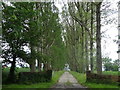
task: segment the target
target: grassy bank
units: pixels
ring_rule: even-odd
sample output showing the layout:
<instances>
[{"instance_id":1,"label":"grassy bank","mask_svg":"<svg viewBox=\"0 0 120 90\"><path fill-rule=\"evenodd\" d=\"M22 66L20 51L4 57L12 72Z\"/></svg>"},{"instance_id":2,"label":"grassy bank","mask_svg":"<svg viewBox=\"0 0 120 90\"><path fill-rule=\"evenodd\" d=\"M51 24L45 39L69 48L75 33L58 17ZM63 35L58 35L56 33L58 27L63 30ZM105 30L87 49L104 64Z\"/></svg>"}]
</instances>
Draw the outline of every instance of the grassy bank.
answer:
<instances>
[{"instance_id":1,"label":"grassy bank","mask_svg":"<svg viewBox=\"0 0 120 90\"><path fill-rule=\"evenodd\" d=\"M56 84L59 78L64 72L65 71L57 71L53 72L52 80L50 82L40 83L28 85L22 84L16 84L2 85L3 90L5 88L49 88L55 84ZM18 72L21 72L23 70L18 70ZM4 71L4 74L6 72L7 74L7 71ZM26 71L30 71L28 70L26 69ZM25 72L25 69L24 70ZM4 76L3 75L3 77L4 77Z\"/></svg>"},{"instance_id":2,"label":"grassy bank","mask_svg":"<svg viewBox=\"0 0 120 90\"><path fill-rule=\"evenodd\" d=\"M77 79L80 84L89 88L118 88L118 86L117 85L107 84L99 84L88 82L86 82L86 75L84 74L79 73L71 71L69 72Z\"/></svg>"},{"instance_id":3,"label":"grassy bank","mask_svg":"<svg viewBox=\"0 0 120 90\"><path fill-rule=\"evenodd\" d=\"M120 75L120 72L118 71L103 71L102 74L105 75ZM97 71L92 72L95 73L97 73Z\"/></svg>"},{"instance_id":4,"label":"grassy bank","mask_svg":"<svg viewBox=\"0 0 120 90\"><path fill-rule=\"evenodd\" d=\"M120 73L117 71L103 71L102 74L107 75L120 75Z\"/></svg>"}]
</instances>

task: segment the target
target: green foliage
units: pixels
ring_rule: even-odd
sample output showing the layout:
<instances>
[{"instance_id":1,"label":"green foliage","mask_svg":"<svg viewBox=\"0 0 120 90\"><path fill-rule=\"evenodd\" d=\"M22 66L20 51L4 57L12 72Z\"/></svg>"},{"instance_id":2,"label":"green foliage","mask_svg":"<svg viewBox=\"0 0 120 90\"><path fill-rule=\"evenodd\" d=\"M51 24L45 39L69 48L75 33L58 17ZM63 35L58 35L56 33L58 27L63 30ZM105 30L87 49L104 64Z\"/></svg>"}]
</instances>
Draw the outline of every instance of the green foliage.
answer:
<instances>
[{"instance_id":1,"label":"green foliage","mask_svg":"<svg viewBox=\"0 0 120 90\"><path fill-rule=\"evenodd\" d=\"M51 80L52 76L52 72L50 69L49 71L43 72L23 72L19 73L18 82L24 84L30 84L42 82L47 82Z\"/></svg>"},{"instance_id":2,"label":"green foliage","mask_svg":"<svg viewBox=\"0 0 120 90\"><path fill-rule=\"evenodd\" d=\"M63 44L60 45L59 41L58 44L57 42L55 46L54 44L51 48L51 53L52 53L51 57L52 61L51 60L53 68L55 70L63 70L64 66L66 62L66 50Z\"/></svg>"},{"instance_id":3,"label":"green foliage","mask_svg":"<svg viewBox=\"0 0 120 90\"><path fill-rule=\"evenodd\" d=\"M12 88L49 88L53 86L55 84L56 84L59 78L64 72L65 71L60 71L56 72L53 72L52 79L50 82L43 82L29 85L23 84L16 84L4 85L3 83L2 87L3 89ZM21 70L20 68L19 70Z\"/></svg>"},{"instance_id":4,"label":"green foliage","mask_svg":"<svg viewBox=\"0 0 120 90\"><path fill-rule=\"evenodd\" d=\"M114 84L99 84L90 82L86 82L86 75L84 74L71 71L69 72L77 79L79 83L86 87L91 88L119 88L119 86Z\"/></svg>"},{"instance_id":5,"label":"green foliage","mask_svg":"<svg viewBox=\"0 0 120 90\"><path fill-rule=\"evenodd\" d=\"M114 71L118 71L119 67L120 60L119 59L114 61L112 64L111 60L112 61L110 58L106 57L107 58L103 58L103 62L105 70L106 71L110 71L110 70Z\"/></svg>"},{"instance_id":6,"label":"green foliage","mask_svg":"<svg viewBox=\"0 0 120 90\"><path fill-rule=\"evenodd\" d=\"M10 71L10 68L6 68L2 70L2 83L5 84L7 83L7 78ZM31 70L28 68L16 68L15 71L15 77L17 78L15 78L17 81L18 75L21 71L22 72L29 72Z\"/></svg>"},{"instance_id":7,"label":"green foliage","mask_svg":"<svg viewBox=\"0 0 120 90\"><path fill-rule=\"evenodd\" d=\"M65 57L63 52L65 52L65 46L63 43L61 34L62 32L61 24L58 22L60 21L59 18L58 14L59 14L57 7L53 3L29 2L13 2L11 6L9 6L5 3L3 3L3 18L2 22L3 26L3 49L5 46L4 44L8 44L7 48L3 50L3 58L5 58L4 62L9 62L11 63L10 59L12 59L13 54L15 54L18 61L19 63L19 60L22 60L28 63L29 64L33 63L36 59L39 60L44 63L46 62L52 64L54 68L57 66L61 69L64 67L60 67L61 65L64 66L64 63ZM28 47L30 50L30 52L25 51L23 47L25 46ZM58 60L61 64L56 65L57 63ZM56 49L53 48L55 47ZM62 59L62 63L61 61Z\"/></svg>"},{"instance_id":8,"label":"green foliage","mask_svg":"<svg viewBox=\"0 0 120 90\"><path fill-rule=\"evenodd\" d=\"M87 82L91 82L99 84L101 83L104 84L113 84L118 85L118 81L119 77L116 75L117 76L111 75L103 75L102 73L102 75L91 73L92 74L88 74L87 81ZM116 80L116 78L117 78L117 79Z\"/></svg>"},{"instance_id":9,"label":"green foliage","mask_svg":"<svg viewBox=\"0 0 120 90\"><path fill-rule=\"evenodd\" d=\"M51 80L52 76L52 72L51 71L43 72L37 72L33 73L28 71L30 71L29 68L18 68L17 70L16 68L15 77L16 83L21 83L30 84L40 82L46 82ZM7 77L9 73L9 68L7 68L3 70L2 73L2 77L3 75L2 79L2 83L5 84L7 83L6 79L7 81Z\"/></svg>"},{"instance_id":10,"label":"green foliage","mask_svg":"<svg viewBox=\"0 0 120 90\"><path fill-rule=\"evenodd\" d=\"M112 63L106 63L105 65L104 63L105 71L109 71L112 70Z\"/></svg>"},{"instance_id":11,"label":"green foliage","mask_svg":"<svg viewBox=\"0 0 120 90\"><path fill-rule=\"evenodd\" d=\"M102 74L109 75L120 75L119 71L103 71Z\"/></svg>"},{"instance_id":12,"label":"green foliage","mask_svg":"<svg viewBox=\"0 0 120 90\"><path fill-rule=\"evenodd\" d=\"M6 48L4 49L3 49L3 53L2 57L6 60L4 61L7 62L11 63L10 60L11 58L12 60L13 55L16 55L16 59L17 58L21 59L28 62L31 62L27 60L31 60L28 58L32 58L32 57L28 52L24 51L23 46L26 46L30 44L31 43L33 44L31 45L36 45L37 40L38 41L35 36L37 35L35 34L39 32L34 32L34 29L38 28L36 26L36 22L33 18L36 12L33 10L34 6L34 3L29 3L27 2L23 3L17 2L13 2L15 3L10 3L13 5L9 6L5 3L3 3L3 18L2 22L3 28L2 30L3 34L2 40L3 38L3 48ZM34 52L33 56L35 54ZM7 49L6 47L7 44Z\"/></svg>"},{"instance_id":13,"label":"green foliage","mask_svg":"<svg viewBox=\"0 0 120 90\"><path fill-rule=\"evenodd\" d=\"M84 85L84 84L86 81L86 75L85 74L72 71L69 72L77 79L80 84Z\"/></svg>"}]
</instances>

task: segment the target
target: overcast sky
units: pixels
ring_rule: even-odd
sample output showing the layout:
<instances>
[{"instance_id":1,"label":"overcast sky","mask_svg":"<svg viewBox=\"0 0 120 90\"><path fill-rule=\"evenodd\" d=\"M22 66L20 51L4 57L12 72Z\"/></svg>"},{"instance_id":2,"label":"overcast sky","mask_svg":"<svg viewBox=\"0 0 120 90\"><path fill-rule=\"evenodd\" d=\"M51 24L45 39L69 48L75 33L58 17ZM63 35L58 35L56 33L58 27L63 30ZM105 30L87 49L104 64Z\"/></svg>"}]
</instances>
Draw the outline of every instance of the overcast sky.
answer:
<instances>
[{"instance_id":1,"label":"overcast sky","mask_svg":"<svg viewBox=\"0 0 120 90\"><path fill-rule=\"evenodd\" d=\"M116 23L112 22L111 24L105 25L101 27L101 31L103 31L108 30L104 33L107 38L104 38L103 36L102 41L102 55L103 57L108 56L113 59L113 60L118 59L118 53L117 55L118 48L118 44L117 46L116 42L113 41L118 39L118 35L117 37L118 33L118 28L117 30L118 23L118 9L117 5L118 7L117 2L120 0L114 0L114 3L113 0L109 0L111 1L110 9L112 9L116 11L117 9L117 12L114 13L107 17L110 19L111 19L115 18L117 22Z\"/></svg>"}]
</instances>

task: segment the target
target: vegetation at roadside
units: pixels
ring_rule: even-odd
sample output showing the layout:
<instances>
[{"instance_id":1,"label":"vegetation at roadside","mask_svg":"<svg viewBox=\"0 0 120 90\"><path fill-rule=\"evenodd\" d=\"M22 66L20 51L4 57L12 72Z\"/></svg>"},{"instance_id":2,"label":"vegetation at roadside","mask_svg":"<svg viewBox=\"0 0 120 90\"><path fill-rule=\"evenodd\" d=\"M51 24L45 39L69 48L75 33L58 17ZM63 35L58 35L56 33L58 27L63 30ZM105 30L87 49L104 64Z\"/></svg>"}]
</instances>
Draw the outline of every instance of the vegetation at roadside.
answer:
<instances>
[{"instance_id":1,"label":"vegetation at roadside","mask_svg":"<svg viewBox=\"0 0 120 90\"><path fill-rule=\"evenodd\" d=\"M52 80L50 82L42 83L33 84L29 85L21 84L22 85L17 84L3 85L3 88L49 88L53 86L55 84L56 84L59 78L64 72L65 71L56 71L54 72L53 73Z\"/></svg>"},{"instance_id":2,"label":"vegetation at roadside","mask_svg":"<svg viewBox=\"0 0 120 90\"><path fill-rule=\"evenodd\" d=\"M70 71L71 74L77 79L80 84L86 87L91 88L120 88L116 85L110 84L99 84L90 82L86 82L86 75L81 73L73 72L75 71Z\"/></svg>"},{"instance_id":3,"label":"vegetation at roadside","mask_svg":"<svg viewBox=\"0 0 120 90\"><path fill-rule=\"evenodd\" d=\"M2 77L3 75L2 80L3 85L5 82L6 84L6 80L8 76L10 69L8 66L6 69L5 67L2 71ZM15 76L17 76L19 72L29 72L31 70L28 68L16 68L15 71Z\"/></svg>"},{"instance_id":4,"label":"vegetation at roadside","mask_svg":"<svg viewBox=\"0 0 120 90\"><path fill-rule=\"evenodd\" d=\"M15 70L17 65L19 65L21 67L25 67L24 63L25 63L29 64L30 72L34 72L38 71L40 72L42 67L41 67L43 63L44 67L45 72L46 71L51 68L50 67L51 65L53 70L62 70L64 67L65 62L66 64L66 59L65 55L66 49L65 45L62 39L62 26L60 22L59 15L59 11L55 4L51 2L47 3L33 2L10 2L9 6L6 2L3 2L2 5L2 10L3 14L2 21L2 55L1 55L3 62L2 61L2 66L3 68L8 65L11 65L9 74L8 75L7 80L11 82L9 83L15 83ZM36 69L36 59L38 63ZM27 48L28 48L28 50L24 49Z\"/></svg>"},{"instance_id":5,"label":"vegetation at roadside","mask_svg":"<svg viewBox=\"0 0 120 90\"><path fill-rule=\"evenodd\" d=\"M119 71L103 71L102 74L107 75L120 75Z\"/></svg>"},{"instance_id":6,"label":"vegetation at roadside","mask_svg":"<svg viewBox=\"0 0 120 90\"><path fill-rule=\"evenodd\" d=\"M118 71L119 70L119 62L120 62L120 60L118 59L117 60L114 60L114 61L111 58L108 57L106 57L102 59L103 60L104 69L105 69L105 71ZM113 61L113 62L112 62Z\"/></svg>"},{"instance_id":7,"label":"vegetation at roadside","mask_svg":"<svg viewBox=\"0 0 120 90\"><path fill-rule=\"evenodd\" d=\"M119 71L103 71L102 74L105 75L120 75ZM94 71L94 73L97 73L97 71Z\"/></svg>"}]
</instances>

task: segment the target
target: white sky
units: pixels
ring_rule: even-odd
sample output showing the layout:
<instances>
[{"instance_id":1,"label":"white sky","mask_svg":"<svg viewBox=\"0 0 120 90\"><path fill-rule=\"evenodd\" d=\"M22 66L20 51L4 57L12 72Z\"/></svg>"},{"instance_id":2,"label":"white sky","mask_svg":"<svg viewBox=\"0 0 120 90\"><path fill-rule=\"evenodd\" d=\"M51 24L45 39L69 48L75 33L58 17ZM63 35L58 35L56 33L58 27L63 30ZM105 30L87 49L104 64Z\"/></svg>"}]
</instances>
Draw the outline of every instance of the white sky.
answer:
<instances>
[{"instance_id":1,"label":"white sky","mask_svg":"<svg viewBox=\"0 0 120 90\"><path fill-rule=\"evenodd\" d=\"M114 0L114 3L112 0L109 0L113 2L110 3L112 3L110 7L110 9L114 9L115 10L116 8L117 12L117 13L115 13L109 16L108 18L112 18L110 19L115 18L117 20L116 25L113 21L112 23L101 27L101 31L103 31L108 30L104 33L106 37L111 37L109 38L105 38L103 37L101 42L102 44L102 55L103 57L107 56L113 59L113 60L118 59L118 53L117 55L118 45L112 40L117 40L118 39L117 34L118 36L118 28L117 30L118 23L118 11L117 2L120 0Z\"/></svg>"}]
</instances>

